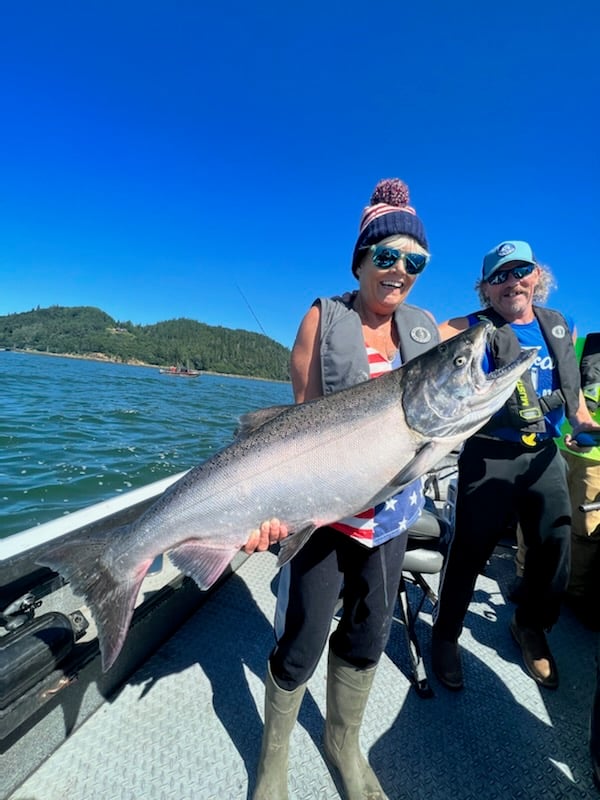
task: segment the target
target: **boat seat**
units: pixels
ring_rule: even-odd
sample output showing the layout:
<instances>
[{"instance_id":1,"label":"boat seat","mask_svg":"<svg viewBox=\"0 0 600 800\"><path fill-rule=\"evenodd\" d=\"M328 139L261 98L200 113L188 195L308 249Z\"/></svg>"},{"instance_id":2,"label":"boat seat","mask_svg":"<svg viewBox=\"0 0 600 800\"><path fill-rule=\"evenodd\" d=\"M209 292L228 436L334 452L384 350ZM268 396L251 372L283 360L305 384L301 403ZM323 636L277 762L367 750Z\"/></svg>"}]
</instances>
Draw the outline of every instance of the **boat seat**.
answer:
<instances>
[{"instance_id":1,"label":"boat seat","mask_svg":"<svg viewBox=\"0 0 600 800\"><path fill-rule=\"evenodd\" d=\"M433 696L433 692L429 684L416 628L417 618L427 599L433 606L437 601L437 595L424 576L438 574L442 568L450 533L450 524L440 513L433 502L427 498L425 507L418 521L409 529L406 554L403 563L403 570L398 595L400 613L405 631L411 667L413 685L419 696L425 698ZM406 585L412 585L419 590L418 600L411 603Z\"/></svg>"},{"instance_id":2,"label":"boat seat","mask_svg":"<svg viewBox=\"0 0 600 800\"><path fill-rule=\"evenodd\" d=\"M424 478L425 505L419 518L408 531L408 537L398 594L399 615L405 631L411 667L411 680L419 696L425 698L434 696L430 687L416 630L416 622L426 600L433 606L437 601L437 594L424 576L437 574L441 572L453 529L454 520L458 453L453 452L435 469ZM343 605L343 586L333 615L339 616ZM411 586L411 600L406 586ZM417 590L416 599L412 586Z\"/></svg>"}]
</instances>

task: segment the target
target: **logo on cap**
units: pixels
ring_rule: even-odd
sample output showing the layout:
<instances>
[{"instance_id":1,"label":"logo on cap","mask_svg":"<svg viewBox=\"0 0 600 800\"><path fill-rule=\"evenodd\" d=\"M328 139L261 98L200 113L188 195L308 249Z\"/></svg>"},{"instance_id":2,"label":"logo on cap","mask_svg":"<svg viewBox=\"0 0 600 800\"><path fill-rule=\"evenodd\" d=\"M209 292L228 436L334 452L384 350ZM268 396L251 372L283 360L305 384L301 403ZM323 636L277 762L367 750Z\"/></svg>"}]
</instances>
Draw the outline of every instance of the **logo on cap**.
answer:
<instances>
[{"instance_id":1,"label":"logo on cap","mask_svg":"<svg viewBox=\"0 0 600 800\"><path fill-rule=\"evenodd\" d=\"M499 257L503 257L508 255L514 252L516 248L512 243L509 242L499 245L496 251Z\"/></svg>"}]
</instances>

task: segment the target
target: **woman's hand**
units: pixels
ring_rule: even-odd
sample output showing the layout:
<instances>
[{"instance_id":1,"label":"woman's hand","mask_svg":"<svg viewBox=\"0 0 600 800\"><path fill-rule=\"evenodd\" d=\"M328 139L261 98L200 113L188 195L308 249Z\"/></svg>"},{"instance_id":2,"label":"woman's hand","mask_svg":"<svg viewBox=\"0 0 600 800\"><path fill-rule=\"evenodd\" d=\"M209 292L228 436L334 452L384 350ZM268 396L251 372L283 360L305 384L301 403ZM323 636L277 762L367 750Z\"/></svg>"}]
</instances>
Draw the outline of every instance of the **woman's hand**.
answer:
<instances>
[{"instance_id":1,"label":"woman's hand","mask_svg":"<svg viewBox=\"0 0 600 800\"><path fill-rule=\"evenodd\" d=\"M246 543L243 548L243 551L250 554L256 551L260 552L265 551L272 545L287 537L288 533L287 526L278 519L274 518L263 522L258 529L252 530Z\"/></svg>"}]
</instances>

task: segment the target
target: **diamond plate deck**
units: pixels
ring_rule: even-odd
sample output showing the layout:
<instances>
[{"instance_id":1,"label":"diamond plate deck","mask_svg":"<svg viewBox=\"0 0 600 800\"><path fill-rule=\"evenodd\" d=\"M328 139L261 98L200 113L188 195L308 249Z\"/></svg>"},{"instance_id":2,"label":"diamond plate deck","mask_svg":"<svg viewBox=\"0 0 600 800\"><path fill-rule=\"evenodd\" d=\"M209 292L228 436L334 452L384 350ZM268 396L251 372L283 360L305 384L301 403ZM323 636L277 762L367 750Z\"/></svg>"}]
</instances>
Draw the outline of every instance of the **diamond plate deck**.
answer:
<instances>
[{"instance_id":1,"label":"diamond plate deck","mask_svg":"<svg viewBox=\"0 0 600 800\"><path fill-rule=\"evenodd\" d=\"M588 723L593 688L596 635L584 629L565 611L549 639L560 670L561 686L557 692L542 691L524 671L508 630L512 607L505 597L513 572L511 549L498 548L485 575L479 578L462 639L466 689L452 694L430 677L436 695L430 699L420 699L409 682L409 662L402 624L395 621L387 650L378 669L360 738L390 800L532 800L578 800L598 796L592 782L587 747ZM10 800L243 800L251 796L262 731L263 681L267 655L272 645L273 583L276 574L275 557L269 553L252 556L139 671L10 796ZM320 750L325 698L325 655L310 683L291 742L289 800L332 800L339 797ZM426 662L429 668L430 605L427 601L418 624Z\"/></svg>"}]
</instances>

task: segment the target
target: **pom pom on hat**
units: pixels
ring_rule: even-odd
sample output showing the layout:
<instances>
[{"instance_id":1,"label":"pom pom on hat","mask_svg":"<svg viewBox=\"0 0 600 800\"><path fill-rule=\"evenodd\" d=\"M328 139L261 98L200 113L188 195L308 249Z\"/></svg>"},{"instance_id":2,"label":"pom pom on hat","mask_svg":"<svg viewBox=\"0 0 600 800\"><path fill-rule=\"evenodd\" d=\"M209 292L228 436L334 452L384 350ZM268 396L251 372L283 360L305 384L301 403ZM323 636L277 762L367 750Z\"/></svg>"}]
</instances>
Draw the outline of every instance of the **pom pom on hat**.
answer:
<instances>
[{"instance_id":1,"label":"pom pom on hat","mask_svg":"<svg viewBox=\"0 0 600 800\"><path fill-rule=\"evenodd\" d=\"M408 206L409 198L409 193L408 186L401 180L397 178L383 179L379 181L374 190L370 200L370 206L381 203L399 207Z\"/></svg>"},{"instance_id":2,"label":"pom pom on hat","mask_svg":"<svg viewBox=\"0 0 600 800\"><path fill-rule=\"evenodd\" d=\"M409 194L408 185L398 178L382 179L376 185L370 200L370 205L364 209L361 218L359 230L359 236L355 246L352 261L352 272L357 277L357 266L360 255L360 251L390 236L397 235L407 235L415 239L424 249L428 251L428 244L423 224L417 215L415 209L409 205Z\"/></svg>"}]
</instances>

